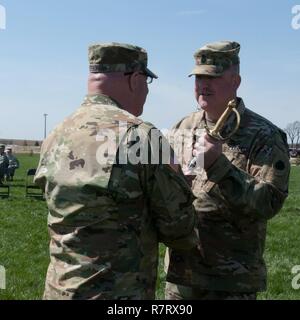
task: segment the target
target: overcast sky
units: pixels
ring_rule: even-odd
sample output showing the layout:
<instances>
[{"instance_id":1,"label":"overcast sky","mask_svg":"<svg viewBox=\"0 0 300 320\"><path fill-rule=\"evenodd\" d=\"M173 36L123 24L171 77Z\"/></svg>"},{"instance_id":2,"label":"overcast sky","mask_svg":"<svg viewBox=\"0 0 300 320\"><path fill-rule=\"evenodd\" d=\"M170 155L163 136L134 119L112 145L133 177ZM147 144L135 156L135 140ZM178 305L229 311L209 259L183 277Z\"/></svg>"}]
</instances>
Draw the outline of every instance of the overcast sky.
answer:
<instances>
[{"instance_id":1,"label":"overcast sky","mask_svg":"<svg viewBox=\"0 0 300 320\"><path fill-rule=\"evenodd\" d=\"M3 6L6 12L6 29L0 30L0 101L1 115L0 138L42 139L44 130L44 113L48 113L48 130L52 129L80 105L86 93L86 81L88 72L87 49L90 43L111 41L132 43L144 47L149 53L149 68L159 75L159 79L150 85L150 91L142 118L153 123L161 129L170 127L184 116L195 110L196 104L193 95L193 79L186 77L194 65L193 52L207 42L221 40L235 40L241 44L241 66L242 84L238 94L243 97L247 107L263 115L283 129L289 122L300 120L300 29L292 29L292 19L300 21L291 10L298 2L286 0L246 0L212 0L208 1L192 0L116 0L112 1L92 0L42 0L0 0L0 29L3 24Z\"/></svg>"}]
</instances>

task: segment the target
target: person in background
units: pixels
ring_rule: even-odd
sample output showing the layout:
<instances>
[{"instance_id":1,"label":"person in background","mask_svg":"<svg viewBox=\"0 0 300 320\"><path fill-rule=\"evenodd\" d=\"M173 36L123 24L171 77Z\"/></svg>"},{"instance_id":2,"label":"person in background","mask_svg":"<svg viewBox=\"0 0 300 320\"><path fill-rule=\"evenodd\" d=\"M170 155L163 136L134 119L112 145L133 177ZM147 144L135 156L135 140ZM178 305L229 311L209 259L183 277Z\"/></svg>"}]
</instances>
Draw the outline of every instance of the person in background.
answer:
<instances>
[{"instance_id":1,"label":"person in background","mask_svg":"<svg viewBox=\"0 0 300 320\"><path fill-rule=\"evenodd\" d=\"M0 184L3 184L5 176L7 172L7 170L9 163L7 156L5 152L5 145L1 144L0 147Z\"/></svg>"},{"instance_id":2,"label":"person in background","mask_svg":"<svg viewBox=\"0 0 300 320\"><path fill-rule=\"evenodd\" d=\"M11 147L7 147L6 150L6 155L8 159L9 162L7 170L6 179L8 181L13 181L14 176L15 174L15 170L19 168L19 161L15 155L13 155L12 149Z\"/></svg>"}]
</instances>

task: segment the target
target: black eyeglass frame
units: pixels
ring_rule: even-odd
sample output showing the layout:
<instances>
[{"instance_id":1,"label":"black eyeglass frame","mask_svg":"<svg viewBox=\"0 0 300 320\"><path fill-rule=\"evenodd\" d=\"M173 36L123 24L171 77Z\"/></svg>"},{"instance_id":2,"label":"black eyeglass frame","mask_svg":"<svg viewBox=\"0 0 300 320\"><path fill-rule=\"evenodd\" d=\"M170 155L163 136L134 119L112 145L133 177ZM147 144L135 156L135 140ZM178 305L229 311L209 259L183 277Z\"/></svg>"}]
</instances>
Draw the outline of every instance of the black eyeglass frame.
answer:
<instances>
[{"instance_id":1,"label":"black eyeglass frame","mask_svg":"<svg viewBox=\"0 0 300 320\"><path fill-rule=\"evenodd\" d=\"M140 72L138 73L147 77L147 84L151 84L152 83L154 78L148 75L143 72ZM125 72L124 75L127 76L127 75L131 75L135 72Z\"/></svg>"}]
</instances>

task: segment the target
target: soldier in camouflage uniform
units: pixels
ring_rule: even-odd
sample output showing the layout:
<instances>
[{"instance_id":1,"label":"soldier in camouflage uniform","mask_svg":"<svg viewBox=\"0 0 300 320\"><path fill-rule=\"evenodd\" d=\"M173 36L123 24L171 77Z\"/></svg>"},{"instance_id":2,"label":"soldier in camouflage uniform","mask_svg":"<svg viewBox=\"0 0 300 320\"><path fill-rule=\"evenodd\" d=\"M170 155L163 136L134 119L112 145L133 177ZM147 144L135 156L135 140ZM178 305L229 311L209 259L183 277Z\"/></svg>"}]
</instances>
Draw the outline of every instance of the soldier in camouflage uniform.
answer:
<instances>
[{"instance_id":1,"label":"soldier in camouflage uniform","mask_svg":"<svg viewBox=\"0 0 300 320\"><path fill-rule=\"evenodd\" d=\"M0 184L3 184L3 181L6 174L9 163L8 159L4 151L5 151L5 145L0 145Z\"/></svg>"},{"instance_id":2,"label":"soldier in camouflage uniform","mask_svg":"<svg viewBox=\"0 0 300 320\"><path fill-rule=\"evenodd\" d=\"M125 44L112 43L92 45L89 50L90 75L89 80L89 92L80 108L55 129L43 143L40 161L35 180L44 190L49 210L48 223L51 238L50 247L51 262L48 269L44 299L154 299L157 274L159 241L179 250L194 248L198 241L195 227L197 223L193 205L194 198L180 168L173 163L165 164L161 160L153 164L140 161L121 161L121 153L131 160L134 153L138 153L134 146L139 142L141 146L148 147L147 158L155 151L150 132L154 127L138 118L142 111L148 92L147 79L158 78L147 67L147 53L143 48ZM162 149L159 143L160 160L162 159Z\"/></svg>"},{"instance_id":3,"label":"soldier in camouflage uniform","mask_svg":"<svg viewBox=\"0 0 300 320\"><path fill-rule=\"evenodd\" d=\"M165 268L167 274L166 299L256 299L257 292L266 290L266 268L263 256L265 244L267 221L279 212L288 193L288 183L290 167L286 134L269 121L245 107L243 100L235 95L241 80L239 74L239 55L240 45L235 42L223 41L206 45L195 53L196 65L192 73L195 77L195 96L201 110L188 116L175 125L173 134L175 138L174 149L176 153L176 132L181 132L185 129L193 133L185 145L183 152L190 152L186 166L194 155L204 156L204 166L196 168L193 174L183 164L183 171L191 176L193 192L196 198L194 204L199 220L199 233L200 243L196 254L171 249L167 252ZM205 127L213 127L231 99L236 99L241 119L240 127L231 139L222 144L202 133ZM230 116L221 134L225 136L235 127L235 116ZM191 147L200 135L204 145L202 150ZM215 157L206 157L206 151L215 149Z\"/></svg>"},{"instance_id":4,"label":"soldier in camouflage uniform","mask_svg":"<svg viewBox=\"0 0 300 320\"><path fill-rule=\"evenodd\" d=\"M9 163L7 170L7 172L6 177L7 181L13 181L14 176L15 172L15 170L19 168L20 164L19 165L19 160L17 159L15 155L13 155L11 146L10 147L6 149L6 153Z\"/></svg>"}]
</instances>

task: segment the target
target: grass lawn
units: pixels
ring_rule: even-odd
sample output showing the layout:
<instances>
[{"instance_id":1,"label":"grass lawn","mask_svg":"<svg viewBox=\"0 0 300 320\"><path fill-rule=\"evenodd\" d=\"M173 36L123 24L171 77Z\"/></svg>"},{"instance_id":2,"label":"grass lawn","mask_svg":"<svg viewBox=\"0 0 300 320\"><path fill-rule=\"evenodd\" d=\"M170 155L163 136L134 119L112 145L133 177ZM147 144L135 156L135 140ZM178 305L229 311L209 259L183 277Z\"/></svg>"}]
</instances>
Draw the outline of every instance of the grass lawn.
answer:
<instances>
[{"instance_id":1,"label":"grass lawn","mask_svg":"<svg viewBox=\"0 0 300 320\"><path fill-rule=\"evenodd\" d=\"M44 288L44 283L47 267L49 262L47 220L47 210L45 202L41 200L25 198L25 180L27 169L36 167L38 162L38 155L31 156L23 155L18 157L22 166L16 173L15 180L12 184L10 199L0 199L0 264L6 268L6 290L0 290L0 299L41 299ZM294 265L300 265L300 239L299 235L300 219L300 167L292 167L290 183L290 194L280 214L270 221L269 224L265 255L268 268L268 291L259 295L259 299L300 299L300 290L294 290L291 285L293 277L291 270ZM157 299L163 299L164 280L165 276L162 270L163 264L164 247L160 246L160 260Z\"/></svg>"},{"instance_id":2,"label":"grass lawn","mask_svg":"<svg viewBox=\"0 0 300 320\"><path fill-rule=\"evenodd\" d=\"M8 199L0 199L1 210L0 211L0 242L1 246L0 251L0 265L4 266L6 270L6 290L0 290L0 299L41 299L43 292L45 275L49 261L48 244L47 217L47 210L45 201L35 199L25 198L25 180L27 169L36 167L39 159L37 155L31 156L22 155L18 156L21 168L16 171L15 177L15 181L11 183L11 197Z\"/></svg>"}]
</instances>

